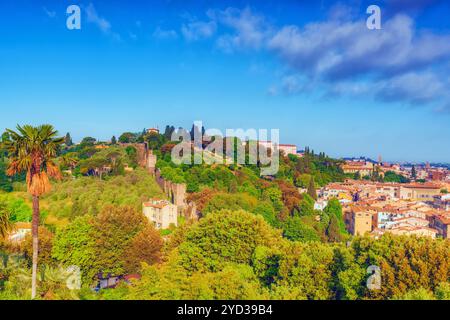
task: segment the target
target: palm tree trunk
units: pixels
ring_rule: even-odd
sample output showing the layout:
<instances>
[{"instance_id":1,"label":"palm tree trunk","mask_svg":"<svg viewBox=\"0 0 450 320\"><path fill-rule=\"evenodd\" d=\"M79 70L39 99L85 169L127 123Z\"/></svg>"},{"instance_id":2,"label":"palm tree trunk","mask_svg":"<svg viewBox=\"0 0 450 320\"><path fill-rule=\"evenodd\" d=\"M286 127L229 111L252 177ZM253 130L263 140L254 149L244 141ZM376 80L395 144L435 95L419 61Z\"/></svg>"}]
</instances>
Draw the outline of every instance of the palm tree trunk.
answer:
<instances>
[{"instance_id":1,"label":"palm tree trunk","mask_svg":"<svg viewBox=\"0 0 450 320\"><path fill-rule=\"evenodd\" d=\"M31 298L35 300L37 288L37 277L38 255L38 235L39 217L40 213L39 206L39 197L34 195L32 203L33 207L32 224L32 242L33 246L32 269L32 293Z\"/></svg>"}]
</instances>

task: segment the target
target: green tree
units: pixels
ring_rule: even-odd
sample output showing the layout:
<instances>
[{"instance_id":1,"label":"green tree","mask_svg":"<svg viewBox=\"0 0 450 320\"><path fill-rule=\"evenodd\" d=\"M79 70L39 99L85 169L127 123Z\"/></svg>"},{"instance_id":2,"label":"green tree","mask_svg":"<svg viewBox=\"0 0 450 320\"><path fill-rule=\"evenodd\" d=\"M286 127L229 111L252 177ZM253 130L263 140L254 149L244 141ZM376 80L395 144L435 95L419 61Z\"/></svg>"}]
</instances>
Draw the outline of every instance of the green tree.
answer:
<instances>
[{"instance_id":1,"label":"green tree","mask_svg":"<svg viewBox=\"0 0 450 320\"><path fill-rule=\"evenodd\" d=\"M54 163L57 153L65 139L56 137L57 133L51 125L43 125L36 127L26 125L22 127L18 125L17 128L18 132L8 129L7 130L10 135L11 140L4 143L9 154L10 162L7 173L11 176L25 171L27 175L27 186L28 192L32 195L33 211L32 226L33 248L32 287L32 299L36 298L37 280L38 254L38 231L40 210L39 207L39 197L48 192L51 188L49 177L60 178L61 176L58 168Z\"/></svg>"},{"instance_id":2,"label":"green tree","mask_svg":"<svg viewBox=\"0 0 450 320\"><path fill-rule=\"evenodd\" d=\"M299 212L301 216L312 216L315 214L314 209L314 204L315 202L313 198L307 194L303 194L303 198L300 203L299 208Z\"/></svg>"},{"instance_id":3,"label":"green tree","mask_svg":"<svg viewBox=\"0 0 450 320\"><path fill-rule=\"evenodd\" d=\"M13 194L0 194L0 203L6 206L6 210L8 211L9 215L9 220L14 223L17 222L31 222L32 218L32 210L30 206L26 203L24 199L18 197Z\"/></svg>"},{"instance_id":4,"label":"green tree","mask_svg":"<svg viewBox=\"0 0 450 320\"><path fill-rule=\"evenodd\" d=\"M139 272L141 268L141 264L144 263L151 265L160 261L162 257L162 253L161 250L164 243L158 231L152 226L148 225L138 233L131 241L128 247L124 252L125 267L127 271L132 273Z\"/></svg>"},{"instance_id":5,"label":"green tree","mask_svg":"<svg viewBox=\"0 0 450 320\"><path fill-rule=\"evenodd\" d=\"M364 293L367 289L366 285L367 277L367 267L365 264L358 261L353 248L341 245L336 247L334 253L334 259L332 269L334 276L331 285L335 288L334 293L334 298L338 300L357 300L364 296Z\"/></svg>"},{"instance_id":6,"label":"green tree","mask_svg":"<svg viewBox=\"0 0 450 320\"><path fill-rule=\"evenodd\" d=\"M418 288L420 289L411 290L401 295L395 296L394 295L393 300L436 300L432 292L424 288Z\"/></svg>"},{"instance_id":7,"label":"green tree","mask_svg":"<svg viewBox=\"0 0 450 320\"><path fill-rule=\"evenodd\" d=\"M407 183L410 181L407 178L392 171L387 171L384 176L384 182L390 182L403 183Z\"/></svg>"},{"instance_id":8,"label":"green tree","mask_svg":"<svg viewBox=\"0 0 450 320\"><path fill-rule=\"evenodd\" d=\"M264 246L258 246L255 250L253 255L251 264L256 275L265 285L270 286L278 280L279 269L279 265L282 254L282 250L278 248L271 248Z\"/></svg>"},{"instance_id":9,"label":"green tree","mask_svg":"<svg viewBox=\"0 0 450 320\"><path fill-rule=\"evenodd\" d=\"M10 221L10 214L8 210L7 206L4 202L0 200L0 239L5 238L8 234L12 227L12 225Z\"/></svg>"},{"instance_id":10,"label":"green tree","mask_svg":"<svg viewBox=\"0 0 450 320\"><path fill-rule=\"evenodd\" d=\"M67 133L64 139L64 142L67 147L69 147L73 145L73 143L70 133Z\"/></svg>"},{"instance_id":11,"label":"green tree","mask_svg":"<svg viewBox=\"0 0 450 320\"><path fill-rule=\"evenodd\" d=\"M326 233L330 242L338 242L342 241L342 236L340 230L339 222L336 216L335 215L331 215L330 220L330 222L327 228Z\"/></svg>"},{"instance_id":12,"label":"green tree","mask_svg":"<svg viewBox=\"0 0 450 320\"><path fill-rule=\"evenodd\" d=\"M111 140L111 144L114 145L118 144L117 143L117 140L115 136L112 136Z\"/></svg>"},{"instance_id":13,"label":"green tree","mask_svg":"<svg viewBox=\"0 0 450 320\"><path fill-rule=\"evenodd\" d=\"M66 153L59 158L61 167L63 168L67 168L74 169L78 163L79 162L78 158L75 157L73 153Z\"/></svg>"},{"instance_id":14,"label":"green tree","mask_svg":"<svg viewBox=\"0 0 450 320\"><path fill-rule=\"evenodd\" d=\"M417 177L417 174L415 166L413 164L411 172L411 177L414 181Z\"/></svg>"},{"instance_id":15,"label":"green tree","mask_svg":"<svg viewBox=\"0 0 450 320\"><path fill-rule=\"evenodd\" d=\"M307 192L309 196L310 196L315 200L317 200L317 195L315 183L314 178L312 175L309 183Z\"/></svg>"},{"instance_id":16,"label":"green tree","mask_svg":"<svg viewBox=\"0 0 450 320\"><path fill-rule=\"evenodd\" d=\"M243 193L236 193L232 194L228 193L218 193L212 197L206 206L203 212L206 214L224 209L233 210L237 210L241 209L253 213L258 203L257 199L247 194Z\"/></svg>"},{"instance_id":17,"label":"green tree","mask_svg":"<svg viewBox=\"0 0 450 320\"><path fill-rule=\"evenodd\" d=\"M151 133L145 136L145 141L147 142L149 149L154 150L160 149L164 144L165 140L163 135L156 133Z\"/></svg>"},{"instance_id":18,"label":"green tree","mask_svg":"<svg viewBox=\"0 0 450 320\"><path fill-rule=\"evenodd\" d=\"M245 300L268 299L267 290L263 289L253 270L249 265L237 264L228 264L220 272L197 273L192 276L189 280L190 285L185 297L189 299L236 300Z\"/></svg>"},{"instance_id":19,"label":"green tree","mask_svg":"<svg viewBox=\"0 0 450 320\"><path fill-rule=\"evenodd\" d=\"M124 132L119 138L119 142L122 143L132 143L136 142L136 135L134 133L128 132Z\"/></svg>"},{"instance_id":20,"label":"green tree","mask_svg":"<svg viewBox=\"0 0 450 320\"><path fill-rule=\"evenodd\" d=\"M258 215L261 215L265 220L268 223L272 226L276 226L278 225L278 221L276 216L276 212L272 203L268 201L259 201L257 205L253 210L252 212L253 212Z\"/></svg>"},{"instance_id":21,"label":"green tree","mask_svg":"<svg viewBox=\"0 0 450 320\"><path fill-rule=\"evenodd\" d=\"M82 147L93 146L96 142L97 140L95 138L91 137L86 137L84 138L83 138L80 144Z\"/></svg>"},{"instance_id":22,"label":"green tree","mask_svg":"<svg viewBox=\"0 0 450 320\"><path fill-rule=\"evenodd\" d=\"M352 247L355 251L355 260L362 264L379 266L381 270L381 287L379 290L365 291L363 298L382 299L387 299L395 297L402 297L410 291L420 288L433 292L442 282L448 282L450 259L450 252L448 249L448 241L441 239L432 239L427 237L405 236L395 236L388 233L377 239L367 237L357 238L353 240Z\"/></svg>"},{"instance_id":23,"label":"green tree","mask_svg":"<svg viewBox=\"0 0 450 320\"><path fill-rule=\"evenodd\" d=\"M302 221L300 217L289 217L285 223L283 229L283 235L288 239L294 241L306 242L313 241L320 241L320 237L317 232L314 228L306 224Z\"/></svg>"},{"instance_id":24,"label":"green tree","mask_svg":"<svg viewBox=\"0 0 450 320\"><path fill-rule=\"evenodd\" d=\"M442 282L436 287L435 291L435 295L438 300L450 300L450 283L448 282Z\"/></svg>"},{"instance_id":25,"label":"green tree","mask_svg":"<svg viewBox=\"0 0 450 320\"><path fill-rule=\"evenodd\" d=\"M162 241L158 233L150 227L142 213L129 206L107 206L95 217L86 216L77 218L68 227L57 232L53 247L52 256L66 265L78 265L82 271L85 282L91 281L97 273L110 273L114 275L121 275L139 270L140 262L153 263L159 261L159 252L162 246Z\"/></svg>"},{"instance_id":26,"label":"green tree","mask_svg":"<svg viewBox=\"0 0 450 320\"><path fill-rule=\"evenodd\" d=\"M85 281L91 281L96 272L94 268L96 255L95 250L96 243L93 235L94 231L90 216L76 217L73 222L66 227L57 231L53 244L52 253L52 257L58 260L66 266L75 265L79 266L82 272Z\"/></svg>"},{"instance_id":27,"label":"green tree","mask_svg":"<svg viewBox=\"0 0 450 320\"><path fill-rule=\"evenodd\" d=\"M163 135L166 141L171 141L171 139L172 135L175 130L175 128L176 127L172 126L167 125L166 127Z\"/></svg>"},{"instance_id":28,"label":"green tree","mask_svg":"<svg viewBox=\"0 0 450 320\"><path fill-rule=\"evenodd\" d=\"M263 190L263 194L262 198L271 201L275 210L278 212L282 210L283 208L282 194L281 190L275 187L273 187Z\"/></svg>"},{"instance_id":29,"label":"green tree","mask_svg":"<svg viewBox=\"0 0 450 320\"><path fill-rule=\"evenodd\" d=\"M332 269L334 253L333 248L329 245L314 241L305 243L297 242L290 243L283 251L279 260L278 274L276 276L277 281L271 285L271 298L278 300L327 300L332 298L333 293L330 287L333 277Z\"/></svg>"},{"instance_id":30,"label":"green tree","mask_svg":"<svg viewBox=\"0 0 450 320\"><path fill-rule=\"evenodd\" d=\"M222 210L217 212L213 212L199 222L190 229L186 236L186 241L181 244L179 249L182 264L188 271L207 270L216 271L222 269L227 262L249 264L256 247L260 245L271 246L276 246L278 241L279 233L275 232L262 218L241 210L236 211Z\"/></svg>"},{"instance_id":31,"label":"green tree","mask_svg":"<svg viewBox=\"0 0 450 320\"><path fill-rule=\"evenodd\" d=\"M53 233L43 226L40 226L38 231L39 233L39 248L38 257L40 264L48 266L54 264L55 260L52 257L52 249L54 236ZM22 251L27 259L31 260L33 251L32 250L32 237L29 235L27 235L24 240L21 244Z\"/></svg>"},{"instance_id":32,"label":"green tree","mask_svg":"<svg viewBox=\"0 0 450 320\"><path fill-rule=\"evenodd\" d=\"M325 212L330 218L330 224L333 216L337 219L334 223L335 223L337 227L340 234L346 234L346 228L343 216L342 206L336 198L331 198L333 199L330 199L327 205L324 210L324 214Z\"/></svg>"},{"instance_id":33,"label":"green tree","mask_svg":"<svg viewBox=\"0 0 450 320\"><path fill-rule=\"evenodd\" d=\"M134 237L147 225L147 221L142 213L129 206L118 207L112 206L106 206L93 221L93 235L96 244L94 248L95 257L94 262L94 269L98 272L110 273L116 275L121 275L127 273L126 264L127 249L132 243Z\"/></svg>"}]
</instances>

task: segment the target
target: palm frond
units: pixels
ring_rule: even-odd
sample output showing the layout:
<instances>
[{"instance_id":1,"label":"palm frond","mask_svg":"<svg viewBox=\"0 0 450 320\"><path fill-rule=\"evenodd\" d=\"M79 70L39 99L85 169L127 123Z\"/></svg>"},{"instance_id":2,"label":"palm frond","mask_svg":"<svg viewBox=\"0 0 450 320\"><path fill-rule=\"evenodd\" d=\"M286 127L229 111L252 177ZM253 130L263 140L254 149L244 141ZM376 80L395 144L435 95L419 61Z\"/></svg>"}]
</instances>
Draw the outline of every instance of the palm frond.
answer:
<instances>
[{"instance_id":1,"label":"palm frond","mask_svg":"<svg viewBox=\"0 0 450 320\"><path fill-rule=\"evenodd\" d=\"M27 185L31 194L36 195L40 195L50 190L50 186L49 177L60 179L61 175L53 160L57 155L61 145L65 140L61 137L57 137L57 132L52 125L45 124L36 127L29 125L21 126L17 124L16 131L9 129L6 130L10 138L4 142L4 146L8 153L10 159L10 163L7 170L7 174L11 176L17 174L24 172L27 174Z\"/></svg>"}]
</instances>

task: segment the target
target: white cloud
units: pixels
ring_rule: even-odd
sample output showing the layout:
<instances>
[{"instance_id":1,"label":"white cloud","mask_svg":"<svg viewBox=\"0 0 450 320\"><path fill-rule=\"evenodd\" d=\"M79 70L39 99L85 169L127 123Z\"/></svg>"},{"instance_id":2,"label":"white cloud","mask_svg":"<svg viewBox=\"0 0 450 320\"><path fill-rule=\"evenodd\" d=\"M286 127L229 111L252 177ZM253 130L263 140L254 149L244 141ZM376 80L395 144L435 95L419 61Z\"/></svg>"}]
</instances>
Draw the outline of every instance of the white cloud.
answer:
<instances>
[{"instance_id":1,"label":"white cloud","mask_svg":"<svg viewBox=\"0 0 450 320\"><path fill-rule=\"evenodd\" d=\"M450 57L450 35L440 36L429 33L418 34L415 30L412 19L402 15L398 15L385 23L382 30L373 31L366 28L364 21L347 22L331 21L310 24L301 29L296 26L285 26L274 35L267 45L294 69L324 78L337 79L343 79L363 75L374 74L383 77L403 73L432 65L439 60Z\"/></svg>"},{"instance_id":2,"label":"white cloud","mask_svg":"<svg viewBox=\"0 0 450 320\"><path fill-rule=\"evenodd\" d=\"M186 40L193 41L210 38L216 33L217 26L215 21L204 22L200 21L192 21L181 26L181 32Z\"/></svg>"},{"instance_id":3,"label":"white cloud","mask_svg":"<svg viewBox=\"0 0 450 320\"><path fill-rule=\"evenodd\" d=\"M157 27L155 31L153 33L153 37L163 40L174 39L178 38L178 35L176 31L174 30L164 30L159 27Z\"/></svg>"},{"instance_id":4,"label":"white cloud","mask_svg":"<svg viewBox=\"0 0 450 320\"><path fill-rule=\"evenodd\" d=\"M267 94L271 96L275 96L278 95L278 89L276 85L273 85L269 87L267 91Z\"/></svg>"},{"instance_id":5,"label":"white cloud","mask_svg":"<svg viewBox=\"0 0 450 320\"><path fill-rule=\"evenodd\" d=\"M441 66L450 60L450 33L437 34L430 31L423 31L417 28L413 19L405 14L397 14L383 21L382 30L368 30L365 19L357 19L352 10L341 5L333 7L326 20L313 22L302 26L295 25L275 26L270 24L264 16L253 12L249 7L243 9L229 8L222 10L207 10L208 22L195 21L183 26L182 33L189 40L197 40L212 37L217 29L220 33L216 40L216 46L229 53L241 50L264 50L275 55L287 69L280 79L280 84L269 88L268 93L274 95L280 92L287 94L304 94L316 88L327 95L368 96L384 102L403 102L415 104L450 106L450 93L445 90L450 81L446 80L450 66L446 68ZM423 0L421 5L426 5L432 1ZM205 28L210 32L201 32Z\"/></svg>"},{"instance_id":6,"label":"white cloud","mask_svg":"<svg viewBox=\"0 0 450 320\"><path fill-rule=\"evenodd\" d=\"M389 102L402 101L406 101L412 104L425 104L431 102L439 97L448 96L447 87L448 89L448 84L443 83L435 74L429 72L419 73L409 73L394 77L379 84L378 92L376 93L376 97L381 100Z\"/></svg>"},{"instance_id":7,"label":"white cloud","mask_svg":"<svg viewBox=\"0 0 450 320\"><path fill-rule=\"evenodd\" d=\"M231 8L222 11L220 10L208 10L207 15L222 25L232 30L232 34L226 34L220 37L217 41L218 47L228 52L240 49L258 49L262 47L270 32L269 27L263 16L254 14L248 6L242 10Z\"/></svg>"},{"instance_id":8,"label":"white cloud","mask_svg":"<svg viewBox=\"0 0 450 320\"><path fill-rule=\"evenodd\" d=\"M54 18L56 17L56 13L55 11L51 11L49 10L45 7L43 7L43 9L46 15L50 18Z\"/></svg>"},{"instance_id":9,"label":"white cloud","mask_svg":"<svg viewBox=\"0 0 450 320\"><path fill-rule=\"evenodd\" d=\"M97 26L103 33L112 37L117 40L121 40L120 35L112 31L111 23L107 20L104 18L99 16L93 4L91 2L86 8L85 10L87 19L87 22L91 23Z\"/></svg>"}]
</instances>

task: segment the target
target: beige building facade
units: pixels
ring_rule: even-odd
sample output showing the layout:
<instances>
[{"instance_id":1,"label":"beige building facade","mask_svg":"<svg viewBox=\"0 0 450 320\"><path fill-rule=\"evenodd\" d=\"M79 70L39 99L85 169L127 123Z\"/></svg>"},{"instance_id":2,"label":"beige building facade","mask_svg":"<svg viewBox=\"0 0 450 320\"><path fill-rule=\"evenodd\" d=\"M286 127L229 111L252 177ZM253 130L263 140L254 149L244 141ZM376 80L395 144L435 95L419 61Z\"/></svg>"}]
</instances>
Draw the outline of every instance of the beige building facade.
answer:
<instances>
[{"instance_id":1,"label":"beige building facade","mask_svg":"<svg viewBox=\"0 0 450 320\"><path fill-rule=\"evenodd\" d=\"M170 203L169 201L165 200L152 199L149 201L143 203L143 213L150 222L154 225L156 229L168 229L172 225L176 227L178 224L178 219L177 206Z\"/></svg>"},{"instance_id":2,"label":"beige building facade","mask_svg":"<svg viewBox=\"0 0 450 320\"><path fill-rule=\"evenodd\" d=\"M353 207L349 213L349 217L347 220L349 232L353 235L363 235L372 231L373 227L373 216L374 212L356 207Z\"/></svg>"},{"instance_id":3,"label":"beige building facade","mask_svg":"<svg viewBox=\"0 0 450 320\"><path fill-rule=\"evenodd\" d=\"M400 190L399 194L401 199L409 199L423 201L433 201L434 197L440 194L441 187L429 184L410 184L408 185L404 185L400 186Z\"/></svg>"}]
</instances>

